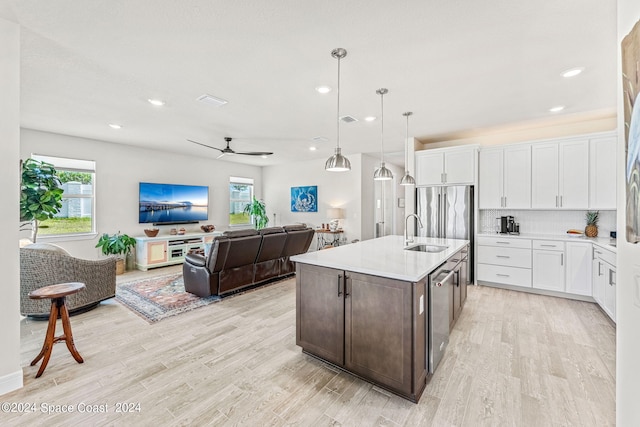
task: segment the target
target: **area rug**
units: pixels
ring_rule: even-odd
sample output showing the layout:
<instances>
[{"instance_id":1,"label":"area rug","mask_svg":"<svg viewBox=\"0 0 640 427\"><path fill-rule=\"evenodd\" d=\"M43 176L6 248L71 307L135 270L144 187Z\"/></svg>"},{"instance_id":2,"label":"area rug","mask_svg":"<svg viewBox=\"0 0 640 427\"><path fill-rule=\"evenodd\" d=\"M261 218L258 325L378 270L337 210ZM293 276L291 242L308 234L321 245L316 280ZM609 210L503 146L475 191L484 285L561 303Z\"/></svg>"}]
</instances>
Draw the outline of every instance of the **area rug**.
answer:
<instances>
[{"instance_id":1,"label":"area rug","mask_svg":"<svg viewBox=\"0 0 640 427\"><path fill-rule=\"evenodd\" d=\"M150 323L154 323L166 318L208 305L221 300L219 296L213 296L202 298L185 291L182 274L172 274L144 279L118 285L116 291L116 300L124 305Z\"/></svg>"}]
</instances>

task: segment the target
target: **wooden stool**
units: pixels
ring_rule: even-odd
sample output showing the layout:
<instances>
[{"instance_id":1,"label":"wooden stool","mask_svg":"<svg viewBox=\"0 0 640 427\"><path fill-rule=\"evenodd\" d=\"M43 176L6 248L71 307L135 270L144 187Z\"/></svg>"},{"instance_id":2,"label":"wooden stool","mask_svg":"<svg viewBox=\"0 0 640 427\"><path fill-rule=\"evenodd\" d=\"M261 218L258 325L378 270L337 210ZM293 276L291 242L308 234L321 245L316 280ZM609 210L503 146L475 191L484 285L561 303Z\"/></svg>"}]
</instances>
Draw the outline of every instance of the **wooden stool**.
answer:
<instances>
[{"instance_id":1,"label":"wooden stool","mask_svg":"<svg viewBox=\"0 0 640 427\"><path fill-rule=\"evenodd\" d=\"M69 313L65 301L65 296L77 293L85 288L85 283L73 282L43 287L30 292L28 296L32 299L52 299L48 326L43 346L37 357L29 365L34 366L38 361L44 357L42 364L37 373L36 378L40 377L44 371L49 361L54 343L63 340L65 341L68 349L74 358L79 363L83 363L83 360L75 347L73 340L72 332L69 320ZM63 330L64 334L58 337L54 337L58 315L61 315Z\"/></svg>"}]
</instances>

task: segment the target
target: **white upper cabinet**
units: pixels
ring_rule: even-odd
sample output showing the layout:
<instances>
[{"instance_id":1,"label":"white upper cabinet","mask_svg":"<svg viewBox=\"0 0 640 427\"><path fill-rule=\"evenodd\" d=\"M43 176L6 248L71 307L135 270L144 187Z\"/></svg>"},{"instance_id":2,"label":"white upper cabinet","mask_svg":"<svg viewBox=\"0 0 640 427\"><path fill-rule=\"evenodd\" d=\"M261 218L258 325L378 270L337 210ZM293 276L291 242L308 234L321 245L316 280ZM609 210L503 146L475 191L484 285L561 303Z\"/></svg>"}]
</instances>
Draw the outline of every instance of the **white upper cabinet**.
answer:
<instances>
[{"instance_id":1,"label":"white upper cabinet","mask_svg":"<svg viewBox=\"0 0 640 427\"><path fill-rule=\"evenodd\" d=\"M421 186L436 185L475 184L475 169L477 146L470 147L419 151L415 153L416 171L416 184Z\"/></svg>"},{"instance_id":2,"label":"white upper cabinet","mask_svg":"<svg viewBox=\"0 0 640 427\"><path fill-rule=\"evenodd\" d=\"M572 209L587 209L589 202L589 140L575 140L557 142L532 144L532 170L531 207L538 209L553 209L557 208Z\"/></svg>"},{"instance_id":3,"label":"white upper cabinet","mask_svg":"<svg viewBox=\"0 0 640 427\"><path fill-rule=\"evenodd\" d=\"M524 209L531 207L531 145L516 145L502 148L496 148L481 150L479 156L479 209L495 209L499 208Z\"/></svg>"},{"instance_id":4,"label":"white upper cabinet","mask_svg":"<svg viewBox=\"0 0 640 427\"><path fill-rule=\"evenodd\" d=\"M593 139L590 142L590 159L589 182L590 189L589 200L589 209L616 209L616 149L617 137L609 137Z\"/></svg>"},{"instance_id":5,"label":"white upper cabinet","mask_svg":"<svg viewBox=\"0 0 640 427\"><path fill-rule=\"evenodd\" d=\"M444 152L431 153L426 152L418 152L415 154L416 170L416 185L441 185L442 183L444 172Z\"/></svg>"}]
</instances>

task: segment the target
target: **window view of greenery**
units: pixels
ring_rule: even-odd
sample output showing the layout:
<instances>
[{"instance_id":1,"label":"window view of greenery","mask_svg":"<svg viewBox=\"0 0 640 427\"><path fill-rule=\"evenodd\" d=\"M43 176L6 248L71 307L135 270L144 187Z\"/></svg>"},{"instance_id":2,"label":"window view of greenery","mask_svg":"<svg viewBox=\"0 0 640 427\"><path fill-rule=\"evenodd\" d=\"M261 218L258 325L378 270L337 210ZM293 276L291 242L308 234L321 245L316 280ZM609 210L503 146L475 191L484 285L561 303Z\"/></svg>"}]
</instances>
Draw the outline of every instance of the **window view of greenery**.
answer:
<instances>
[{"instance_id":1,"label":"window view of greenery","mask_svg":"<svg viewBox=\"0 0 640 427\"><path fill-rule=\"evenodd\" d=\"M57 174L60 179L64 190L62 202L62 208L55 218L41 221L39 227L39 235L56 235L65 234L88 233L93 232L93 216L92 212L93 202L93 185L94 173L58 170Z\"/></svg>"},{"instance_id":2,"label":"window view of greenery","mask_svg":"<svg viewBox=\"0 0 640 427\"><path fill-rule=\"evenodd\" d=\"M229 224L234 225L251 224L251 219L248 214L244 213L245 206L251 201L253 190L253 186L249 184L244 184L230 183L230 205Z\"/></svg>"}]
</instances>

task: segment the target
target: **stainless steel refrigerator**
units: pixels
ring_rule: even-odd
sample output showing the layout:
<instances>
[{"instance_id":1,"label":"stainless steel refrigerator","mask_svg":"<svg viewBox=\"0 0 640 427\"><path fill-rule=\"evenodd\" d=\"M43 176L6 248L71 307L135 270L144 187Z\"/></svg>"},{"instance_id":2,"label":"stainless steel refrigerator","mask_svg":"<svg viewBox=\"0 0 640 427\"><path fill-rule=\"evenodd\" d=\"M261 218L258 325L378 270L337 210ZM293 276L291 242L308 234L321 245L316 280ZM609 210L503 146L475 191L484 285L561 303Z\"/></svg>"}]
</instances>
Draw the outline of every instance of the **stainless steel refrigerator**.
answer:
<instances>
[{"instance_id":1,"label":"stainless steel refrigerator","mask_svg":"<svg viewBox=\"0 0 640 427\"><path fill-rule=\"evenodd\" d=\"M421 187L416 189L416 213L421 219L423 225L422 229L416 223L416 235L424 237L449 238L470 240L468 280L473 284L474 246L474 186L449 186L447 187Z\"/></svg>"}]
</instances>

